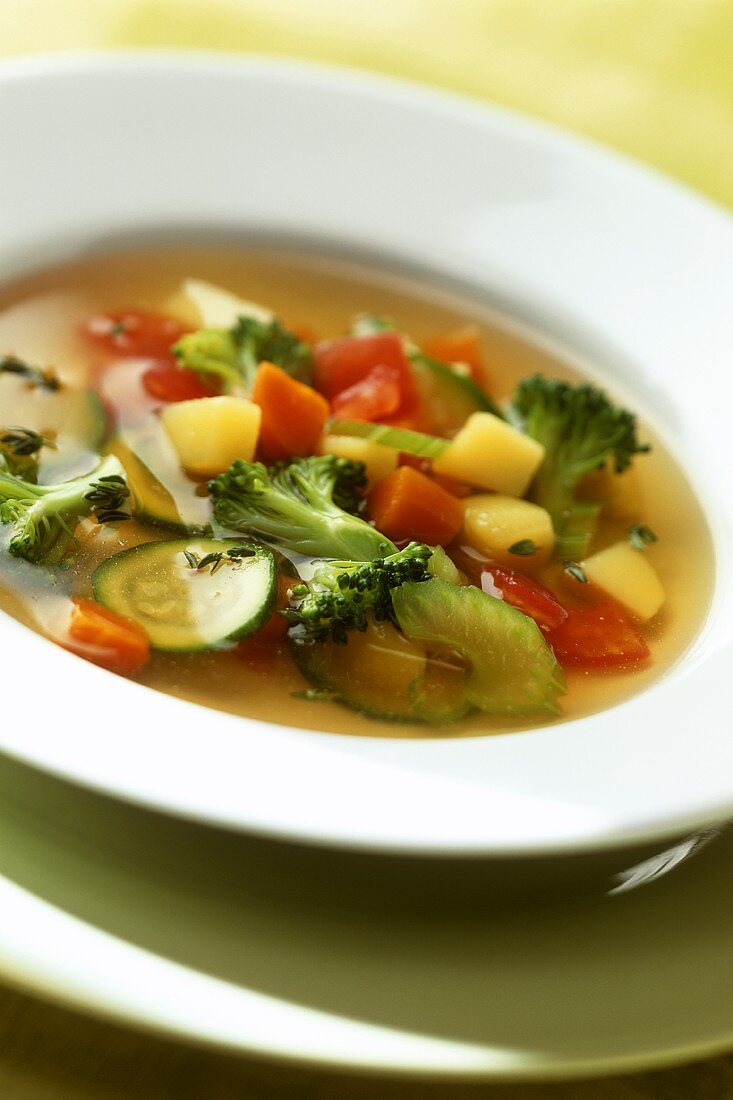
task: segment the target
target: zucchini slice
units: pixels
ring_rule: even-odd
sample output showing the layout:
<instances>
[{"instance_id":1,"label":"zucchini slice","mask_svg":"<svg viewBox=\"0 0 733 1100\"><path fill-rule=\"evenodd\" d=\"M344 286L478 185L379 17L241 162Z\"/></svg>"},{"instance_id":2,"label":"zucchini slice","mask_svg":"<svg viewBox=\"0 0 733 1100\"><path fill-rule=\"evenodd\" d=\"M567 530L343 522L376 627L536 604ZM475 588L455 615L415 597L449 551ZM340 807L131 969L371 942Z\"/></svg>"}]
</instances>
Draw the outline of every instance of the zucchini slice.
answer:
<instances>
[{"instance_id":1,"label":"zucchini slice","mask_svg":"<svg viewBox=\"0 0 733 1100\"><path fill-rule=\"evenodd\" d=\"M94 597L106 607L137 622L147 631L152 648L174 652L191 652L209 649L250 636L266 623L273 611L277 592L277 571L273 555L262 547L236 540L187 539L146 543L115 554L97 567L92 576Z\"/></svg>"},{"instance_id":2,"label":"zucchini slice","mask_svg":"<svg viewBox=\"0 0 733 1100\"><path fill-rule=\"evenodd\" d=\"M419 353L414 353L411 357L414 374L423 412L433 434L449 438L460 429L471 414L478 411L487 411L502 417L501 412L482 389L470 378L457 373L445 364Z\"/></svg>"},{"instance_id":3,"label":"zucchini slice","mask_svg":"<svg viewBox=\"0 0 733 1100\"><path fill-rule=\"evenodd\" d=\"M51 483L70 479L94 467L106 429L106 418L101 399L91 390L62 384L55 390L31 385L20 375L0 373L0 418L4 426L19 425L37 432L43 436L54 440L55 446L41 450L38 466L40 483Z\"/></svg>"},{"instance_id":4,"label":"zucchini slice","mask_svg":"<svg viewBox=\"0 0 733 1100\"><path fill-rule=\"evenodd\" d=\"M157 524L198 533L207 533L211 528L212 506L208 494L200 496L199 485L183 473L172 445L162 430L158 420L137 427L126 429L109 443L107 451L116 455L124 466L136 514L141 518Z\"/></svg>"},{"instance_id":5,"label":"zucchini slice","mask_svg":"<svg viewBox=\"0 0 733 1100\"><path fill-rule=\"evenodd\" d=\"M329 641L305 643L292 639L291 646L294 659L304 677L334 700L370 717L394 721L415 722L443 725L455 722L471 709L464 692L466 669L453 663L430 657L422 646L410 641L389 623L371 621L365 632L351 632L346 646Z\"/></svg>"}]
</instances>

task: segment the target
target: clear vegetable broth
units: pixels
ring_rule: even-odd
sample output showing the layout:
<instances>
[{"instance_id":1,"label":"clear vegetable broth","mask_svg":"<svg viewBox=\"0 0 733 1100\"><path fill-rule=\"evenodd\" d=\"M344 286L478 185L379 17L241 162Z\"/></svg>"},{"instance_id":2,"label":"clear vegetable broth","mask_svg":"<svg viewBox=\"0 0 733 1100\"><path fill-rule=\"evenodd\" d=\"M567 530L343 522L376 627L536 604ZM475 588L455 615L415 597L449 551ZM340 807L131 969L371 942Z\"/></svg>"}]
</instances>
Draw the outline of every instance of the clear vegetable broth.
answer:
<instances>
[{"instance_id":1,"label":"clear vegetable broth","mask_svg":"<svg viewBox=\"0 0 733 1100\"><path fill-rule=\"evenodd\" d=\"M99 354L79 333L80 325L93 313L128 305L164 311L185 277L199 277L271 308L290 326L308 325L322 338L345 332L353 316L366 310L390 315L417 340L472 322L481 328L488 386L493 397L502 401L513 391L519 379L537 371L553 376L576 378L569 361L502 316L401 278L296 254L180 247L94 256L29 277L5 287L0 296L0 353L11 352L34 363L54 365L64 381L94 386ZM683 473L641 420L641 436L653 444L652 454L640 458L626 478L636 478L640 514L658 536L652 559L668 594L663 610L644 631L653 656L644 667L623 671L567 671L568 693L562 698L563 721L606 708L647 686L677 660L699 631L709 604L713 574L712 548L704 517ZM136 679L149 686L212 707L263 720L340 733L401 737L473 734L524 727L533 723L494 721L479 713L446 729L377 721L329 701L314 701L293 696L308 686L286 653L273 663L244 660L232 650L180 655L157 652ZM85 540L65 581L49 589L43 571L28 563L0 554L0 607L39 632L51 634L70 595L91 596L91 569L116 550L170 534L135 520L115 529L101 528ZM599 544L623 538L633 517L625 514L603 518ZM16 423L18 418L0 408L0 423ZM538 572L539 580L550 571L557 578L557 565Z\"/></svg>"}]
</instances>

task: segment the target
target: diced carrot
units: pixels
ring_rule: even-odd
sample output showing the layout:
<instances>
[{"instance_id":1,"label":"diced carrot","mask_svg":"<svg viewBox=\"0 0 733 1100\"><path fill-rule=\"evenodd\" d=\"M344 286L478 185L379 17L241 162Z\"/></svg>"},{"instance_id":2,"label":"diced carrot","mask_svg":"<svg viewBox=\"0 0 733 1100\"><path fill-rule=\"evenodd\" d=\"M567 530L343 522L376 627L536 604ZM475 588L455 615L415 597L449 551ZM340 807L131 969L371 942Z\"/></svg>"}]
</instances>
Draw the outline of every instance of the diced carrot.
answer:
<instances>
[{"instance_id":1,"label":"diced carrot","mask_svg":"<svg viewBox=\"0 0 733 1100\"><path fill-rule=\"evenodd\" d=\"M393 540L407 538L431 544L445 545L456 536L462 525L463 510L459 501L429 477L410 466L401 466L378 482L370 492L368 498L369 509L378 529Z\"/></svg>"},{"instance_id":2,"label":"diced carrot","mask_svg":"<svg viewBox=\"0 0 733 1100\"><path fill-rule=\"evenodd\" d=\"M64 641L65 648L104 668L123 674L130 675L140 670L148 661L150 654L150 643L146 632L139 624L116 613L88 598L77 597L72 600L73 607L68 625L68 639Z\"/></svg>"},{"instance_id":3,"label":"diced carrot","mask_svg":"<svg viewBox=\"0 0 733 1100\"><path fill-rule=\"evenodd\" d=\"M472 376L477 379L481 378L483 367L482 353L479 330L473 326L467 326L462 328L439 334L423 342L422 348L426 355L445 363L466 363L471 369Z\"/></svg>"},{"instance_id":4,"label":"diced carrot","mask_svg":"<svg viewBox=\"0 0 733 1100\"><path fill-rule=\"evenodd\" d=\"M355 419L367 421L381 421L396 412L401 402L401 375L399 369L386 364L374 366L368 374L348 388L335 395L331 402L331 406L334 416L344 419Z\"/></svg>"},{"instance_id":5,"label":"diced carrot","mask_svg":"<svg viewBox=\"0 0 733 1100\"><path fill-rule=\"evenodd\" d=\"M297 456L304 456L314 453L330 410L326 399L310 387L296 380L272 363L262 362L257 369L252 394L252 401L261 408L260 447L266 459L277 460Z\"/></svg>"},{"instance_id":6,"label":"diced carrot","mask_svg":"<svg viewBox=\"0 0 733 1100\"><path fill-rule=\"evenodd\" d=\"M410 454L406 452L401 452L398 458L398 465L411 467L425 474L430 474L434 483L440 486L453 496L463 498L469 495L473 490L468 485L449 477L442 475L432 474L432 464L430 459Z\"/></svg>"},{"instance_id":7,"label":"diced carrot","mask_svg":"<svg viewBox=\"0 0 733 1100\"><path fill-rule=\"evenodd\" d=\"M453 496L459 498L464 498L470 495L474 491L471 487L462 482L443 475L433 474L433 479L436 484L440 486Z\"/></svg>"}]
</instances>

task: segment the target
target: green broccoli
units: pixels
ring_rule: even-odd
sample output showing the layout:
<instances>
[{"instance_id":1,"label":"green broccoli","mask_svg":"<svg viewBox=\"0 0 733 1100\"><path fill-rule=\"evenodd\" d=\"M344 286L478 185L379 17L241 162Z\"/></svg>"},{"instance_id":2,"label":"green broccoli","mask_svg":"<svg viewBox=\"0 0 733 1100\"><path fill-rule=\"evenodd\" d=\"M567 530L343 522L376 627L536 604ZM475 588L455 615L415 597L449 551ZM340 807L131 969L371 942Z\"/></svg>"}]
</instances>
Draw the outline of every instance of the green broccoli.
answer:
<instances>
[{"instance_id":1,"label":"green broccoli","mask_svg":"<svg viewBox=\"0 0 733 1100\"><path fill-rule=\"evenodd\" d=\"M601 505L576 499L576 492L581 478L612 460L619 474L629 466L635 454L648 451L650 446L637 442L635 415L612 404L604 392L589 384L572 385L566 382L534 375L520 384L512 400L510 415L522 430L545 447L545 456L534 482L533 499L551 514L556 536L556 553L563 560L580 560L586 555Z\"/></svg>"},{"instance_id":2,"label":"green broccoli","mask_svg":"<svg viewBox=\"0 0 733 1100\"><path fill-rule=\"evenodd\" d=\"M99 523L113 522L130 518L130 514L122 510L129 493L122 466L114 456L105 457L92 472L62 483L49 485L36 485L12 473L6 458L0 455L0 523L11 526L8 548L11 554L36 563L59 564L73 535L74 524L82 517L94 513Z\"/></svg>"},{"instance_id":3,"label":"green broccoli","mask_svg":"<svg viewBox=\"0 0 733 1100\"><path fill-rule=\"evenodd\" d=\"M262 464L236 460L227 471L207 484L214 502L214 517L226 529L257 535L267 541L287 547L305 556L343 559L353 561L370 561L397 551L392 543L362 519L354 514L365 479L363 464L329 455L292 460L268 469Z\"/></svg>"},{"instance_id":4,"label":"green broccoli","mask_svg":"<svg viewBox=\"0 0 733 1100\"><path fill-rule=\"evenodd\" d=\"M434 551L432 547L413 542L403 549L385 557L366 562L331 561L318 568L310 580L295 586L290 593L296 605L286 610L284 615L294 629L290 635L297 642L319 642L331 638L336 644L346 644L349 630L365 631L370 613L378 622L389 620L398 626L392 604L392 591L407 581L423 581L432 578L427 564Z\"/></svg>"},{"instance_id":5,"label":"green broccoli","mask_svg":"<svg viewBox=\"0 0 733 1100\"><path fill-rule=\"evenodd\" d=\"M301 381L309 381L311 361L311 349L275 319L267 323L242 315L231 329L216 328L202 329L183 336L172 348L182 366L192 370L206 378L212 376L219 380L226 392L239 388L251 390L258 364L265 360L273 363Z\"/></svg>"}]
</instances>

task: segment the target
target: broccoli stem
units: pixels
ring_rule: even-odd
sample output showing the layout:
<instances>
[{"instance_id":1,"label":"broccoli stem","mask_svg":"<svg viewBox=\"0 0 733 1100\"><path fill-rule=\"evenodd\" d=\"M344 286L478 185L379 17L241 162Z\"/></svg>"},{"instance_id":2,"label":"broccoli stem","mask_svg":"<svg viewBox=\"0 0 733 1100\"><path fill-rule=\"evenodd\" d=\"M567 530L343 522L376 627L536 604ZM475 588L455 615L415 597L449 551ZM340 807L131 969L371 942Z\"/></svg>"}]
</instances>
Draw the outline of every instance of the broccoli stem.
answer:
<instances>
[{"instance_id":1,"label":"broccoli stem","mask_svg":"<svg viewBox=\"0 0 733 1100\"><path fill-rule=\"evenodd\" d=\"M395 545L362 519L345 511L339 504L353 504L358 489L364 482L363 465L327 455L294 460L268 469L263 464L237 461L223 474L209 482L216 521L226 529L254 534L266 541L287 547L306 557L343 559L353 561L369 561L397 551Z\"/></svg>"},{"instance_id":2,"label":"broccoli stem","mask_svg":"<svg viewBox=\"0 0 733 1100\"><path fill-rule=\"evenodd\" d=\"M72 537L75 524L82 517L96 511L99 521L126 518L119 509L128 492L122 467L118 459L111 455L103 459L93 471L66 482L49 485L36 485L11 473L6 463L0 464L0 522L11 525L11 534L8 548L11 554L32 561L52 565L61 560Z\"/></svg>"}]
</instances>

